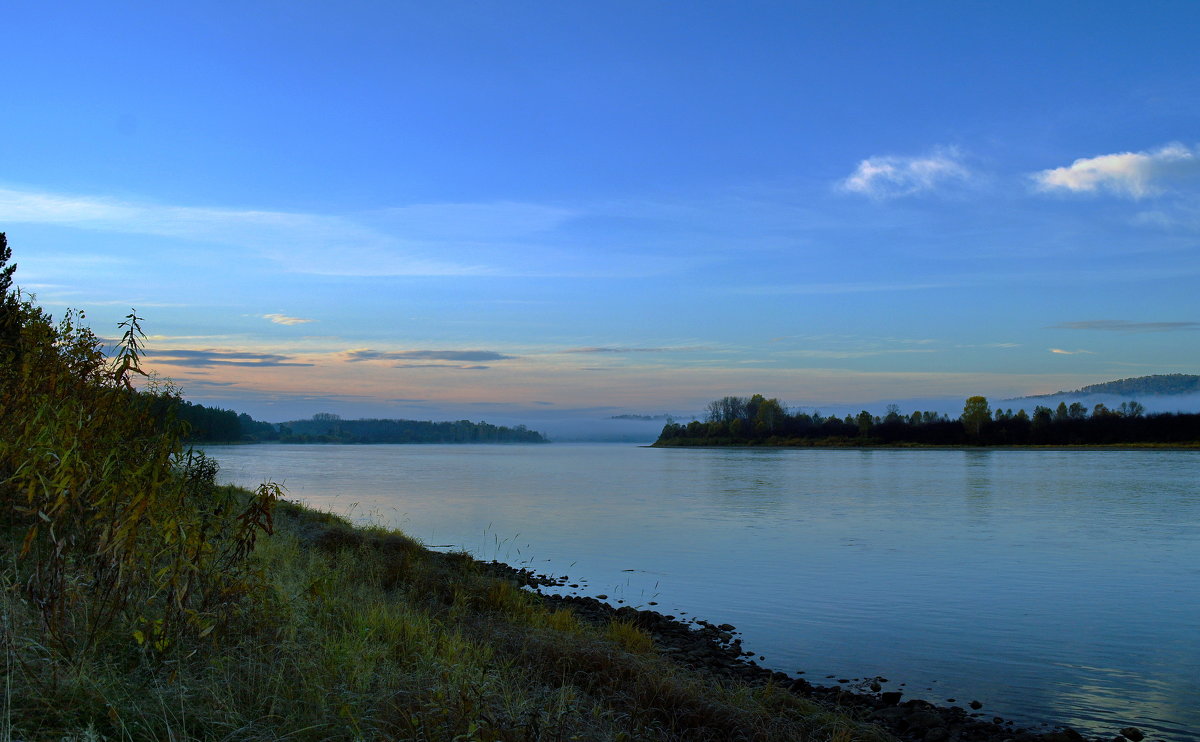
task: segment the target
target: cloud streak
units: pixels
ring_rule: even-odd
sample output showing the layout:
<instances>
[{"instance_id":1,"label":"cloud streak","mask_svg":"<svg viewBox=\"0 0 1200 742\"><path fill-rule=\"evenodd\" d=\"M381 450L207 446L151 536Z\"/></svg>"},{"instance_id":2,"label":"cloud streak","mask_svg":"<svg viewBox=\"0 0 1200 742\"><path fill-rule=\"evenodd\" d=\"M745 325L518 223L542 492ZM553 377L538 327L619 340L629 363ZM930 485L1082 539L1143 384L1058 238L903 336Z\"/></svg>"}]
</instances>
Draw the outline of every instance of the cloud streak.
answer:
<instances>
[{"instance_id":1,"label":"cloud streak","mask_svg":"<svg viewBox=\"0 0 1200 742\"><path fill-rule=\"evenodd\" d=\"M395 364L392 368L405 369L447 368L458 370L486 370L492 367L485 365L466 365L444 364L433 363L431 364Z\"/></svg>"},{"instance_id":2,"label":"cloud streak","mask_svg":"<svg viewBox=\"0 0 1200 742\"><path fill-rule=\"evenodd\" d=\"M932 192L949 182L967 182L973 175L960 161L957 149L937 149L929 155L911 157L890 155L872 157L860 162L853 174L838 183L838 190L881 200Z\"/></svg>"},{"instance_id":3,"label":"cloud streak","mask_svg":"<svg viewBox=\"0 0 1200 742\"><path fill-rule=\"evenodd\" d=\"M232 351L184 349L149 351L145 354L149 361L179 366L198 367L229 366L254 367L307 367L315 364L293 361L292 357L278 354Z\"/></svg>"},{"instance_id":4,"label":"cloud streak","mask_svg":"<svg viewBox=\"0 0 1200 742\"><path fill-rule=\"evenodd\" d=\"M1131 333L1189 331L1200 330L1200 322L1192 321L1148 322L1136 322L1121 320L1090 320L1082 321L1062 322L1051 326L1052 329L1086 330Z\"/></svg>"},{"instance_id":5,"label":"cloud streak","mask_svg":"<svg viewBox=\"0 0 1200 742\"><path fill-rule=\"evenodd\" d=\"M1070 165L1041 171L1032 175L1037 191L1048 192L1096 193L1106 192L1119 196L1138 199L1163 193L1163 183L1200 176L1200 159L1193 150L1179 143L1172 143L1151 152L1124 152L1077 159Z\"/></svg>"},{"instance_id":6,"label":"cloud streak","mask_svg":"<svg viewBox=\"0 0 1200 742\"><path fill-rule=\"evenodd\" d=\"M262 318L266 319L276 324L290 326L315 322L315 320L290 316L278 313L262 314Z\"/></svg>"},{"instance_id":7,"label":"cloud streak","mask_svg":"<svg viewBox=\"0 0 1200 742\"><path fill-rule=\"evenodd\" d=\"M1053 354L1066 355L1072 355L1083 354L1094 355L1094 351L1082 350L1068 350L1056 348L1049 348L1049 352Z\"/></svg>"},{"instance_id":8,"label":"cloud streak","mask_svg":"<svg viewBox=\"0 0 1200 742\"><path fill-rule=\"evenodd\" d=\"M381 229L367 224L371 217L388 223L382 212L357 217L264 210L178 206L0 187L0 222L51 224L99 231L156 236L237 247L277 263L293 273L341 276L460 276L493 274L496 268L480 263L440 259L448 244L463 239L462 226L456 227L455 213L462 215L477 239L493 223L505 234L519 236L520 231L546 229L569 216L567 212L523 204L453 204L413 207L423 219L406 232L403 220Z\"/></svg>"},{"instance_id":9,"label":"cloud streak","mask_svg":"<svg viewBox=\"0 0 1200 742\"><path fill-rule=\"evenodd\" d=\"M492 351L480 350L416 350L394 351L380 351L369 349L357 349L346 352L346 360L353 363L367 361L399 361L422 360L460 361L471 362L511 360L517 357Z\"/></svg>"},{"instance_id":10,"label":"cloud streak","mask_svg":"<svg viewBox=\"0 0 1200 742\"><path fill-rule=\"evenodd\" d=\"M616 354L639 353L656 353L685 352L707 349L700 347L625 347L594 346L567 349L561 352L571 354Z\"/></svg>"}]
</instances>

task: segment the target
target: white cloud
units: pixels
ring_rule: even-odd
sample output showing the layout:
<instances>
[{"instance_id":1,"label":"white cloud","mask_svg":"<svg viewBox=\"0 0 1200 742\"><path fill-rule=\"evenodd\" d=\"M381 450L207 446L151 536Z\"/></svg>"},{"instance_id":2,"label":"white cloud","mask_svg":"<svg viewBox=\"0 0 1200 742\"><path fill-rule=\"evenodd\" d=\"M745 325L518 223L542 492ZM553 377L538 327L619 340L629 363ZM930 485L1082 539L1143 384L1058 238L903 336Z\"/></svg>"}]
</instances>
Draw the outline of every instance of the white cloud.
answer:
<instances>
[{"instance_id":1,"label":"white cloud","mask_svg":"<svg viewBox=\"0 0 1200 742\"><path fill-rule=\"evenodd\" d=\"M1032 176L1038 190L1047 192L1064 191L1079 193L1093 193L1104 191L1136 199L1161 193L1165 182L1200 175L1200 159L1193 150L1179 143L1173 143L1151 152L1126 152L1078 159L1068 166L1040 171Z\"/></svg>"},{"instance_id":2,"label":"white cloud","mask_svg":"<svg viewBox=\"0 0 1200 742\"><path fill-rule=\"evenodd\" d=\"M1094 354L1094 352L1085 350L1069 350L1054 348L1050 348L1049 351L1054 354L1068 355L1083 354Z\"/></svg>"},{"instance_id":3,"label":"white cloud","mask_svg":"<svg viewBox=\"0 0 1200 742\"><path fill-rule=\"evenodd\" d=\"M838 184L840 190L879 199L886 199L934 191L942 184L953 181L968 181L973 175L959 160L960 156L956 148L937 149L927 156L909 157L891 155L872 157L860 162L855 172Z\"/></svg>"},{"instance_id":4,"label":"white cloud","mask_svg":"<svg viewBox=\"0 0 1200 742\"><path fill-rule=\"evenodd\" d=\"M277 313L263 314L262 318L267 319L272 322L277 324L289 326L314 322L316 320L289 316Z\"/></svg>"}]
</instances>

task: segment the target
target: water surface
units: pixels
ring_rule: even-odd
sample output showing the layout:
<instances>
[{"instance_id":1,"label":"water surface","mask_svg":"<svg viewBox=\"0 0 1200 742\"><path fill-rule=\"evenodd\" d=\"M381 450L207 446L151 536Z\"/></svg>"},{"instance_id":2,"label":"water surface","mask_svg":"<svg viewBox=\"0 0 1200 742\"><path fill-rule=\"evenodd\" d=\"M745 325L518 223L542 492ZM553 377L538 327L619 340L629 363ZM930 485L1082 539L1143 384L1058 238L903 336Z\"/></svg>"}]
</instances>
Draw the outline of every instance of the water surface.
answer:
<instances>
[{"instance_id":1,"label":"water surface","mask_svg":"<svg viewBox=\"0 0 1200 742\"><path fill-rule=\"evenodd\" d=\"M1107 736L1129 723L1173 742L1197 739L1200 720L1200 451L650 449L624 445L462 446L422 445L316 446L266 444L209 448L222 465L223 480L249 486L271 478L308 504L397 527L425 542L581 580L581 592L672 614L735 624L763 664L823 683L882 675L893 689L936 702L982 700L986 711L1027 724L1051 721Z\"/></svg>"}]
</instances>

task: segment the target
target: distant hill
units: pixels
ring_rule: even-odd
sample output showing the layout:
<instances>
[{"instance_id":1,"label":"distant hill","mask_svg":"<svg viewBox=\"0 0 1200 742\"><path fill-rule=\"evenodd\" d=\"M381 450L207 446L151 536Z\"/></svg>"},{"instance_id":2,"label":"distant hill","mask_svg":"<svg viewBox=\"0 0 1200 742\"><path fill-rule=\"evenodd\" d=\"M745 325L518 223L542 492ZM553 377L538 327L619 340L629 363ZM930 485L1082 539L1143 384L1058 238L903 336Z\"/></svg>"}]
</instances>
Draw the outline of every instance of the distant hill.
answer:
<instances>
[{"instance_id":1,"label":"distant hill","mask_svg":"<svg viewBox=\"0 0 1200 742\"><path fill-rule=\"evenodd\" d=\"M1180 374L1167 374L1128 378L1085 386L1073 391L1060 391L1053 394L1039 395L1031 395L1031 398L1065 396L1083 396L1093 394L1106 394L1131 397L1136 396L1154 396L1191 394L1200 392L1200 375Z\"/></svg>"},{"instance_id":2,"label":"distant hill","mask_svg":"<svg viewBox=\"0 0 1200 742\"><path fill-rule=\"evenodd\" d=\"M343 420L336 414L318 413L310 419L289 421L278 425L280 443L291 443L539 443L548 442L545 437L523 425L512 427L491 425L485 422L472 422L465 420L446 422L382 419Z\"/></svg>"}]
</instances>

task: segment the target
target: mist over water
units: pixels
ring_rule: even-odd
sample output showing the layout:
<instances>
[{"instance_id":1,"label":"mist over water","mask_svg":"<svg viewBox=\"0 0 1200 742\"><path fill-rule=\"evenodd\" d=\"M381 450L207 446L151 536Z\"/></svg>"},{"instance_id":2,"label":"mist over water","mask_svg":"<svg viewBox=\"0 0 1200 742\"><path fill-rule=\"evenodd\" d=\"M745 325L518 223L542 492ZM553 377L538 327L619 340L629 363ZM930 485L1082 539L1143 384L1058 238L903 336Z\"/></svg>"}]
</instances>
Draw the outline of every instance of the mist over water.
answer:
<instances>
[{"instance_id":1,"label":"mist over water","mask_svg":"<svg viewBox=\"0 0 1200 742\"><path fill-rule=\"evenodd\" d=\"M554 444L525 446L212 446L225 480L249 486L270 477L287 484L292 498L399 528L431 545L456 548L572 579L581 592L678 616L734 623L764 664L825 684L882 674L908 698L982 700L985 711L1027 724L1064 723L1100 736L1132 724L1171 742L1195 740L1200 720L1200 451L883 450L651 449L627 445Z\"/></svg>"}]
</instances>

